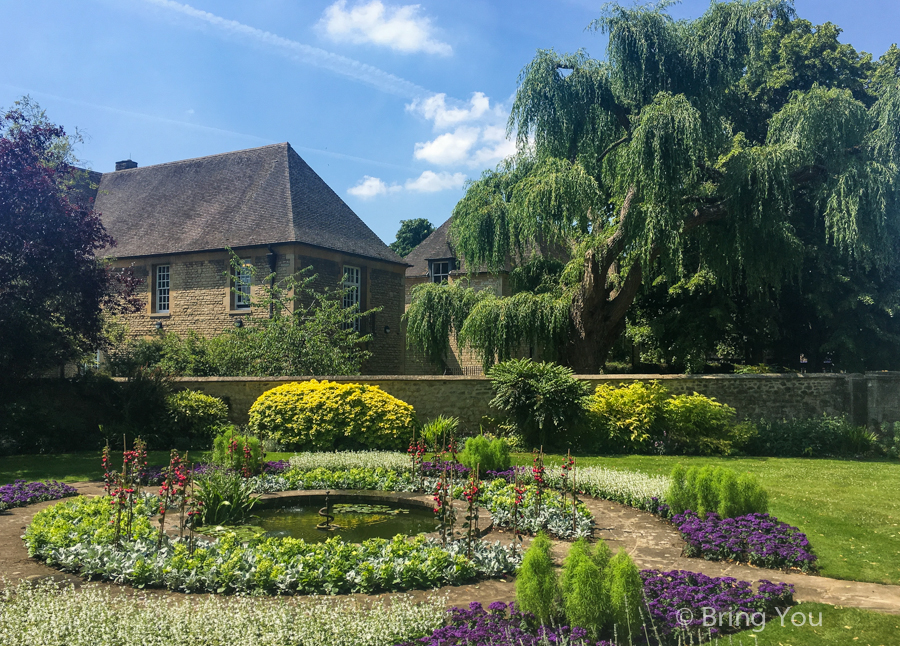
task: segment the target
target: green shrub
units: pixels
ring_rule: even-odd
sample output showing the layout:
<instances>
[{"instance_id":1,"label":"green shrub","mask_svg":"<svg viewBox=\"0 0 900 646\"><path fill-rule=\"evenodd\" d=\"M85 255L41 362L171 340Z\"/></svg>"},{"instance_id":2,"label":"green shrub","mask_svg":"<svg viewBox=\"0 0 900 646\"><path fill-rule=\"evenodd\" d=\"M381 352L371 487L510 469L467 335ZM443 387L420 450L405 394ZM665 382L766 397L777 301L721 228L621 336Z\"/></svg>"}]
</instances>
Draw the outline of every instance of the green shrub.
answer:
<instances>
[{"instance_id":1,"label":"green shrub","mask_svg":"<svg viewBox=\"0 0 900 646\"><path fill-rule=\"evenodd\" d=\"M571 369L549 362L534 362L529 359L513 360L497 363L488 372L495 395L490 405L509 414L515 422L526 443L534 447L565 447L573 441L569 428L577 424L584 412L584 399L589 389L588 384L574 378Z\"/></svg>"},{"instance_id":2,"label":"green shrub","mask_svg":"<svg viewBox=\"0 0 900 646\"><path fill-rule=\"evenodd\" d=\"M480 471L483 475L487 471L504 471L510 468L511 462L509 447L504 439L497 438L489 440L482 435L466 439L464 450L458 456L460 462L471 469L475 469L476 465L480 465Z\"/></svg>"},{"instance_id":3,"label":"green shrub","mask_svg":"<svg viewBox=\"0 0 900 646\"><path fill-rule=\"evenodd\" d=\"M183 437L190 439L194 443L200 444L204 439L207 446L209 441L221 427L227 423L228 411L227 405L220 399L198 391L184 390L169 395L166 400L166 405L168 413L174 432Z\"/></svg>"},{"instance_id":4,"label":"green shrub","mask_svg":"<svg viewBox=\"0 0 900 646\"><path fill-rule=\"evenodd\" d=\"M883 423L876 433L876 448L881 454L891 458L900 458L900 422L894 422L893 424L887 423Z\"/></svg>"},{"instance_id":5,"label":"green shrub","mask_svg":"<svg viewBox=\"0 0 900 646\"><path fill-rule=\"evenodd\" d=\"M587 401L589 430L586 434L582 448L593 452L694 455L729 455L739 451L754 441L757 433L755 426L747 422L735 423L735 409L698 393L671 396L668 390L656 381L648 383L636 382L622 386L600 385Z\"/></svg>"},{"instance_id":6,"label":"green shrub","mask_svg":"<svg viewBox=\"0 0 900 646\"><path fill-rule=\"evenodd\" d=\"M558 582L550 553L551 543L546 534L539 532L524 555L521 565L516 577L516 603L520 611L534 614L538 621L545 625L550 625L557 613L558 603Z\"/></svg>"},{"instance_id":7,"label":"green shrub","mask_svg":"<svg viewBox=\"0 0 900 646\"><path fill-rule=\"evenodd\" d=\"M593 421L593 449L602 451L636 453L647 452L651 448L654 441L658 441L664 436L665 422L665 402L670 392L655 380L648 384L637 382L622 386L616 386L601 384L588 399L587 405Z\"/></svg>"},{"instance_id":8,"label":"green shrub","mask_svg":"<svg viewBox=\"0 0 900 646\"><path fill-rule=\"evenodd\" d=\"M247 469L252 474L258 473L262 465L264 453L259 439L251 436L236 434L234 427L229 427L214 438L212 460L215 465L241 470ZM249 461L247 457L247 451L249 447Z\"/></svg>"},{"instance_id":9,"label":"green shrub","mask_svg":"<svg viewBox=\"0 0 900 646\"><path fill-rule=\"evenodd\" d=\"M641 617L643 598L643 583L638 569L630 557L624 550L620 550L609 562L604 575L604 597L609 603L611 621L620 640L624 643L626 636L631 644L637 636L637 630L641 623Z\"/></svg>"},{"instance_id":10,"label":"green shrub","mask_svg":"<svg viewBox=\"0 0 900 646\"><path fill-rule=\"evenodd\" d=\"M706 397L695 392L691 395L677 395L665 400L663 407L665 423L667 431L667 453L690 455L729 455L733 451L731 437L731 432L734 425L735 410L729 406L718 402L713 398Z\"/></svg>"},{"instance_id":11,"label":"green shrub","mask_svg":"<svg viewBox=\"0 0 900 646\"><path fill-rule=\"evenodd\" d=\"M439 444L446 446L450 439L456 435L459 424L459 419L455 417L447 417L441 415L431 420L422 427L422 436L424 439L426 447L431 448Z\"/></svg>"},{"instance_id":12,"label":"green shrub","mask_svg":"<svg viewBox=\"0 0 900 646\"><path fill-rule=\"evenodd\" d=\"M252 480L242 478L239 474L220 469L214 469L198 478L194 495L197 501L201 503L198 524L203 526L236 525L244 524L258 500L254 493L254 484Z\"/></svg>"},{"instance_id":13,"label":"green shrub","mask_svg":"<svg viewBox=\"0 0 900 646\"><path fill-rule=\"evenodd\" d=\"M355 450L362 449L395 450L406 449L412 437L416 422L412 406L386 393L376 386L311 380L305 382L291 383L272 389L262 394L250 409L250 429L262 437L271 439L291 450L310 451Z\"/></svg>"},{"instance_id":14,"label":"green shrub","mask_svg":"<svg viewBox=\"0 0 900 646\"><path fill-rule=\"evenodd\" d=\"M560 579L560 589L567 623L572 626L579 626L589 631L595 638L611 620L609 599L605 596L604 569L608 561L604 562L604 556L599 559L603 565L598 565L598 559L591 552L590 547L584 538L579 538L571 547L568 555L564 561L562 575ZM609 549L602 540L598 546L602 545L608 552Z\"/></svg>"},{"instance_id":15,"label":"green shrub","mask_svg":"<svg viewBox=\"0 0 900 646\"><path fill-rule=\"evenodd\" d=\"M666 502L672 514L680 514L688 510L694 511L701 517L713 511L723 518L731 518L752 513L765 513L768 509L768 494L761 486L755 476L746 472L738 476L732 470L718 466L693 467L686 469L680 464L674 467L670 477L671 483L666 496Z\"/></svg>"},{"instance_id":16,"label":"green shrub","mask_svg":"<svg viewBox=\"0 0 900 646\"><path fill-rule=\"evenodd\" d=\"M820 417L804 419L799 418L785 419L773 422L762 420L757 424L758 432L745 449L745 453L752 455L779 457L829 457L852 456L872 452L876 447L877 437L860 427L854 427L845 417L824 414Z\"/></svg>"}]
</instances>

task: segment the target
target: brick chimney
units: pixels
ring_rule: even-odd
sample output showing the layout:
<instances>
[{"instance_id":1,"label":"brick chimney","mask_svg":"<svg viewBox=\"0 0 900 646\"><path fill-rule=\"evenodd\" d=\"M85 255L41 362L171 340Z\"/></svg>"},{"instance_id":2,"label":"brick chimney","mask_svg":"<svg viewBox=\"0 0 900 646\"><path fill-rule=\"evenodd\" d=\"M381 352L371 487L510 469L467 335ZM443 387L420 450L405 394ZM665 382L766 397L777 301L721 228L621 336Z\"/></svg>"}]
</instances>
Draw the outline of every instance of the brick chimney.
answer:
<instances>
[{"instance_id":1,"label":"brick chimney","mask_svg":"<svg viewBox=\"0 0 900 646\"><path fill-rule=\"evenodd\" d=\"M130 159L127 160L117 161L115 165L115 170L118 171L136 168L138 167L138 163Z\"/></svg>"}]
</instances>

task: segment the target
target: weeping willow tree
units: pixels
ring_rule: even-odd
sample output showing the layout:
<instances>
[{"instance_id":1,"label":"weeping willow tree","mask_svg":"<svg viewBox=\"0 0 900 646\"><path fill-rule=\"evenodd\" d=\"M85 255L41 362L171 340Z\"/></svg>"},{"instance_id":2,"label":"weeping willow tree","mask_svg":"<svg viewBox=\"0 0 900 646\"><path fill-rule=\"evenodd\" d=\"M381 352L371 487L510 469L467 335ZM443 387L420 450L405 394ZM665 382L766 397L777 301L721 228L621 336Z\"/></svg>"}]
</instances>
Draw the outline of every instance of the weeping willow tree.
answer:
<instances>
[{"instance_id":1,"label":"weeping willow tree","mask_svg":"<svg viewBox=\"0 0 900 646\"><path fill-rule=\"evenodd\" d=\"M665 12L669 3L625 8L611 3L590 27L609 36L606 61L542 49L522 72L507 128L517 137L518 153L472 183L454 210L451 238L467 267L497 271L549 244L571 249L571 259L553 291L522 292L508 299L483 295L461 288L426 287L416 291L407 317L411 341L433 358L444 356L452 334L490 363L534 343L580 372L596 372L625 327L626 314L647 277L677 278L702 270L722 283L739 284L750 291L777 286L797 271L805 242L796 234L797 217L813 215L820 245L829 245L860 266L877 270L897 261L900 223L900 92L895 82L880 83L874 100L865 104L848 89L825 83L792 93L776 111L746 104L754 99L741 90L742 79L755 67L766 31L793 18L792 3L778 0L716 2L696 21L676 21Z\"/></svg>"}]
</instances>

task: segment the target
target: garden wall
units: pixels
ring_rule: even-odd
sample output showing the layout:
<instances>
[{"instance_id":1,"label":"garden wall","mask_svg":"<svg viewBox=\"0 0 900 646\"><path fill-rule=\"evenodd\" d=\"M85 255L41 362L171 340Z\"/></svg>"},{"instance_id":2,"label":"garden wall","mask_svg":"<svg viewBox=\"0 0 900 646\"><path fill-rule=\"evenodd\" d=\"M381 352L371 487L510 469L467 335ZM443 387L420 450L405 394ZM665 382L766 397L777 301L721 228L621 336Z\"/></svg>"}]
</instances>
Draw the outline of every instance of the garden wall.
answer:
<instances>
[{"instance_id":1,"label":"garden wall","mask_svg":"<svg viewBox=\"0 0 900 646\"><path fill-rule=\"evenodd\" d=\"M856 425L900 421L900 372L893 373L839 374L749 375L580 375L594 386L603 383L614 384L658 380L675 394L698 392L735 407L740 418L771 419L818 416L824 413L847 415ZM454 376L377 376L373 377L324 377L331 380L377 385L390 394L413 405L421 422L441 414L457 416L469 431L477 431L482 417L499 415L488 404L492 396L489 379L482 377ZM195 389L226 399L229 403L233 422L246 423L249 408L262 392L287 382L302 381L311 378L182 378L177 380L177 387Z\"/></svg>"}]
</instances>

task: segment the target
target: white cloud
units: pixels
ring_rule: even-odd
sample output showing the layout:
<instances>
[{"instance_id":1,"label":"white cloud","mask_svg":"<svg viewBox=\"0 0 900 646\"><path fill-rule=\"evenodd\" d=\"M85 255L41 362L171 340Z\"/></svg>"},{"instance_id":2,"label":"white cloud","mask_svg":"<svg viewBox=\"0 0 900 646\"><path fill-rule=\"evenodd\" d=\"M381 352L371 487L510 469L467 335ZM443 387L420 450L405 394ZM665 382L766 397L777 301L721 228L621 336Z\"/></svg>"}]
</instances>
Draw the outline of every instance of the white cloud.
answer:
<instances>
[{"instance_id":1,"label":"white cloud","mask_svg":"<svg viewBox=\"0 0 900 646\"><path fill-rule=\"evenodd\" d=\"M420 86L375 67L347 57L291 40L263 30L201 10L173 0L143 0L147 3L168 11L211 26L228 35L253 41L268 47L289 59L305 64L313 65L370 85L388 93L411 99L415 99L432 93Z\"/></svg>"},{"instance_id":2,"label":"white cloud","mask_svg":"<svg viewBox=\"0 0 900 646\"><path fill-rule=\"evenodd\" d=\"M339 0L326 9L320 25L332 39L339 42L368 43L383 46L405 53L425 52L433 54L452 55L451 45L435 39L430 19L420 15L420 5L410 5L386 7L380 0L373 0L364 4L359 4L347 10L346 0Z\"/></svg>"},{"instance_id":3,"label":"white cloud","mask_svg":"<svg viewBox=\"0 0 900 646\"><path fill-rule=\"evenodd\" d=\"M468 107L448 107L445 93L435 94L425 99L416 100L406 106L407 110L419 114L434 122L435 129L444 129L462 122L478 120L490 112L490 102L487 96L481 92L474 92Z\"/></svg>"},{"instance_id":4,"label":"white cloud","mask_svg":"<svg viewBox=\"0 0 900 646\"><path fill-rule=\"evenodd\" d=\"M505 129L494 126L477 127L469 126L461 126L454 131L440 135L431 141L415 143L414 158L443 166L464 165L471 167L484 167L493 165L516 152L516 145L514 141L506 139Z\"/></svg>"},{"instance_id":5,"label":"white cloud","mask_svg":"<svg viewBox=\"0 0 900 646\"><path fill-rule=\"evenodd\" d=\"M466 176L462 173L436 172L427 169L418 178L410 178L402 186L396 183L389 185L378 177L365 176L354 186L347 190L349 194L364 199L368 199L405 190L416 193L431 193L445 190L461 188L465 182Z\"/></svg>"},{"instance_id":6,"label":"white cloud","mask_svg":"<svg viewBox=\"0 0 900 646\"><path fill-rule=\"evenodd\" d=\"M427 169L417 179L409 179L405 184L406 190L416 192L436 192L451 189L461 188L465 182L466 176L462 173L456 173L442 172L436 173Z\"/></svg>"},{"instance_id":7,"label":"white cloud","mask_svg":"<svg viewBox=\"0 0 900 646\"><path fill-rule=\"evenodd\" d=\"M348 189L348 193L361 198L366 199L398 191L402 188L396 185L389 186L379 178L369 176L365 176L357 185Z\"/></svg>"},{"instance_id":8,"label":"white cloud","mask_svg":"<svg viewBox=\"0 0 900 646\"><path fill-rule=\"evenodd\" d=\"M474 92L468 103L449 101L444 93L435 94L424 99L415 100L406 106L407 111L417 114L433 122L435 131L454 129L439 135L430 141L415 143L414 158L445 166L463 165L482 168L493 165L517 151L514 141L507 140L505 123L509 112L500 104L492 104L483 92Z\"/></svg>"},{"instance_id":9,"label":"white cloud","mask_svg":"<svg viewBox=\"0 0 900 646\"><path fill-rule=\"evenodd\" d=\"M469 162L470 166L484 167L496 165L500 161L505 158L512 155L516 152L516 145L514 141L504 139L493 146L485 146L475 151L471 156Z\"/></svg>"},{"instance_id":10,"label":"white cloud","mask_svg":"<svg viewBox=\"0 0 900 646\"><path fill-rule=\"evenodd\" d=\"M469 150L477 143L479 136L479 127L460 126L453 132L443 134L428 142L419 142L415 144L414 158L440 165L450 165L463 163L468 159Z\"/></svg>"}]
</instances>

